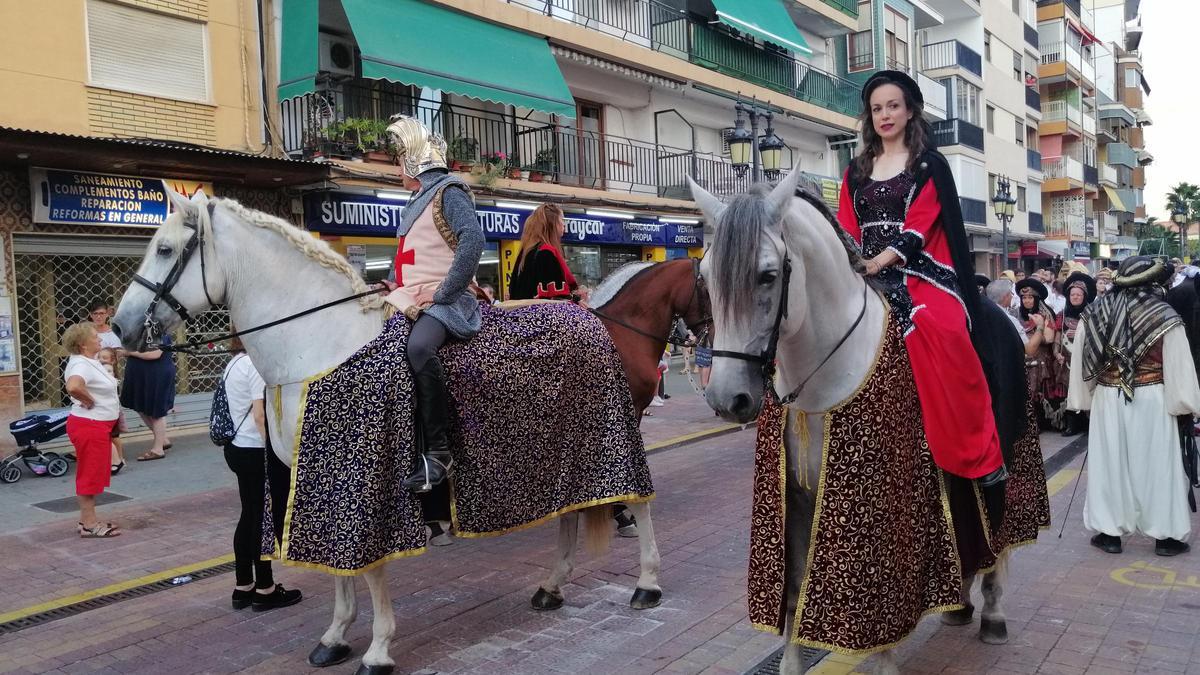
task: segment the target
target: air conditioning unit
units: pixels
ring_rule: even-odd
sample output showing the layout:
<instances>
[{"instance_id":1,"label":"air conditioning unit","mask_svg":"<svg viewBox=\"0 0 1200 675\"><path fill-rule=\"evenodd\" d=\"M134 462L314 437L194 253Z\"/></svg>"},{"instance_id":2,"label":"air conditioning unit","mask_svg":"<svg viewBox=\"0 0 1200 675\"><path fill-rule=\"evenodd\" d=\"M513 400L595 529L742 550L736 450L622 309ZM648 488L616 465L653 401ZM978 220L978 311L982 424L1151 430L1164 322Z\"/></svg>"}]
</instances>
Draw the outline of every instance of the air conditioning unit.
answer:
<instances>
[{"instance_id":1,"label":"air conditioning unit","mask_svg":"<svg viewBox=\"0 0 1200 675\"><path fill-rule=\"evenodd\" d=\"M353 77L355 73L355 44L353 40L338 36L322 33L319 37L319 60L318 69L323 72Z\"/></svg>"}]
</instances>

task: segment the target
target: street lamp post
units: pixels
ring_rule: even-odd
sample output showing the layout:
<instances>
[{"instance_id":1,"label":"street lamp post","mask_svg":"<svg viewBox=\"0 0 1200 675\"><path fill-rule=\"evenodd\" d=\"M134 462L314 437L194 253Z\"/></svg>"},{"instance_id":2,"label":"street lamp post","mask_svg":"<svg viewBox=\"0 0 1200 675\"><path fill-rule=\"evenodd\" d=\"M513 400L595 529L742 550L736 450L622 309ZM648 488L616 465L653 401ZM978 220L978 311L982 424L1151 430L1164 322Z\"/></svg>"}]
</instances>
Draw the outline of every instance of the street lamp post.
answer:
<instances>
[{"instance_id":1,"label":"street lamp post","mask_svg":"<svg viewBox=\"0 0 1200 675\"><path fill-rule=\"evenodd\" d=\"M775 134L773 127L773 114L768 110L759 110L755 104L735 103L736 118L734 130L729 135L728 142L732 166L738 178L744 177L749 170L752 182L760 182L764 176L769 180L776 180L781 172L782 152L786 144ZM765 134L759 138L759 117L765 119ZM750 123L750 129L746 129L747 116Z\"/></svg>"},{"instance_id":2,"label":"street lamp post","mask_svg":"<svg viewBox=\"0 0 1200 675\"><path fill-rule=\"evenodd\" d=\"M1180 245L1180 250L1179 259L1185 260L1185 253L1187 249L1186 244L1187 211L1180 206L1176 206L1172 213L1172 220L1179 227Z\"/></svg>"},{"instance_id":3,"label":"street lamp post","mask_svg":"<svg viewBox=\"0 0 1200 675\"><path fill-rule=\"evenodd\" d=\"M1000 176L997 181L995 194L992 199L995 215L1002 225L1002 261L1001 271L1009 270L1008 231L1009 224L1014 216L1014 207L1017 201L1011 194L1009 181L1006 177Z\"/></svg>"}]
</instances>

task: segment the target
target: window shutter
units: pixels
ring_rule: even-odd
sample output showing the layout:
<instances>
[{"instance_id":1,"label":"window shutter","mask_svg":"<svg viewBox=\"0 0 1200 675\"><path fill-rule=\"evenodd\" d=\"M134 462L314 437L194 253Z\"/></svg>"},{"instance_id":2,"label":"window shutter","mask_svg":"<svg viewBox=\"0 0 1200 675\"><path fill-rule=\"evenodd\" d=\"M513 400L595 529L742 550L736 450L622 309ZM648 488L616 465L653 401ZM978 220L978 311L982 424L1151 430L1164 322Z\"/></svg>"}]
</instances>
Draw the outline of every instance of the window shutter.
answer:
<instances>
[{"instance_id":1,"label":"window shutter","mask_svg":"<svg viewBox=\"0 0 1200 675\"><path fill-rule=\"evenodd\" d=\"M196 22L98 0L89 0L87 5L89 54L92 85L142 93L159 97L208 102L205 25Z\"/></svg>"}]
</instances>

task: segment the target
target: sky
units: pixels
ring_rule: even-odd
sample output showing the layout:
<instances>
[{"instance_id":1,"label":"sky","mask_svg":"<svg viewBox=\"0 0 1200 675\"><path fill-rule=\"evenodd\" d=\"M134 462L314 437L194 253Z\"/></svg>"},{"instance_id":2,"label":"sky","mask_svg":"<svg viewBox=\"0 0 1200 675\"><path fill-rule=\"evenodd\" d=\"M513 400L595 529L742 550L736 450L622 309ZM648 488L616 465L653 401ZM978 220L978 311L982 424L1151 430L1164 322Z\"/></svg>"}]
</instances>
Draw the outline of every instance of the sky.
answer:
<instances>
[{"instance_id":1,"label":"sky","mask_svg":"<svg viewBox=\"0 0 1200 675\"><path fill-rule=\"evenodd\" d=\"M1183 181L1200 184L1200 161L1196 160L1200 147L1200 115L1196 115L1200 97L1196 92L1196 52L1197 29L1200 25L1200 3L1193 0L1142 0L1140 7L1144 30L1140 48L1145 76L1152 91L1145 104L1154 124L1145 129L1146 148L1154 157L1153 163L1147 167L1147 183L1144 193L1147 215L1155 216L1161 221L1170 220L1164 204L1171 186Z\"/></svg>"}]
</instances>

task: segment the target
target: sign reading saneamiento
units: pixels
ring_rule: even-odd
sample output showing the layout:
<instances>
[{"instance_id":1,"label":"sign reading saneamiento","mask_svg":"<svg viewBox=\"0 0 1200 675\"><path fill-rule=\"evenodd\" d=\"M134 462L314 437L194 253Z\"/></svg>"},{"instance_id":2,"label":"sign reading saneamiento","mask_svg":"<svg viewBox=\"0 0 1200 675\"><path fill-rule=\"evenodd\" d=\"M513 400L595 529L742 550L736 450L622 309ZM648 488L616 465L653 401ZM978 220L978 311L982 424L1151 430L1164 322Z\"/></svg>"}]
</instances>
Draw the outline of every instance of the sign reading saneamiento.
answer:
<instances>
[{"instance_id":1,"label":"sign reading saneamiento","mask_svg":"<svg viewBox=\"0 0 1200 675\"><path fill-rule=\"evenodd\" d=\"M157 226L162 224L168 213L168 200L163 180L147 178L47 169L31 169L30 174L35 222L44 223L131 226Z\"/></svg>"}]
</instances>

